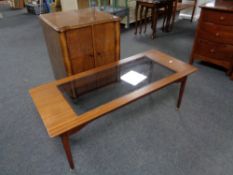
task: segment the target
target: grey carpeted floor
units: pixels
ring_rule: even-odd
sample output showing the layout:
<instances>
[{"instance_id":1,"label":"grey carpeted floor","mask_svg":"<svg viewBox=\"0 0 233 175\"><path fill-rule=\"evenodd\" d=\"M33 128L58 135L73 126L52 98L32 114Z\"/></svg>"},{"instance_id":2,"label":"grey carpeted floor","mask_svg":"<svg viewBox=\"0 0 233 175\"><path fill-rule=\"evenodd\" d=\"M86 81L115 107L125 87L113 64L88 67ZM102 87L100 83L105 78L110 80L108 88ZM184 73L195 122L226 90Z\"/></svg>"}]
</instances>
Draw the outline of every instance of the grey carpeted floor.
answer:
<instances>
[{"instance_id":1,"label":"grey carpeted floor","mask_svg":"<svg viewBox=\"0 0 233 175\"><path fill-rule=\"evenodd\" d=\"M72 174L87 175L192 175L232 175L233 169L233 84L222 70L197 63L194 64L199 68L199 72L192 75L189 79L180 111L176 111L175 104L178 91L178 85L174 85L148 96L110 114L90 124L79 133L73 136L71 141L73 156L75 161L76 171L70 171L59 138L50 139L28 93L28 89L46 82L53 80L53 76L45 44L39 22L36 16L26 14L25 11L11 10L7 7L1 7L0 12L4 16L0 21L0 175L68 175ZM163 33L159 31L155 40L151 40L149 34L135 37L133 33L133 26L128 30L122 30L121 37L121 57L124 58L149 49L156 48L182 60L188 62L192 46L196 24L192 24L185 20L177 21L172 33Z\"/></svg>"}]
</instances>

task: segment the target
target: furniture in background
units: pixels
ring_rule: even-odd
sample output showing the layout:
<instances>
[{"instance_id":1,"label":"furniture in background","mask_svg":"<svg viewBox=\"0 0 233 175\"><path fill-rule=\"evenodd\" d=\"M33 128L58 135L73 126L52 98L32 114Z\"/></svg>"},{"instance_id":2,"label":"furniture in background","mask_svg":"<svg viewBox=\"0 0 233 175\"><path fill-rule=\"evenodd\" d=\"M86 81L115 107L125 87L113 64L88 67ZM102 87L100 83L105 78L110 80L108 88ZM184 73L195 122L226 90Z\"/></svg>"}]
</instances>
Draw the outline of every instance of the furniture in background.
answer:
<instances>
[{"instance_id":1,"label":"furniture in background","mask_svg":"<svg viewBox=\"0 0 233 175\"><path fill-rule=\"evenodd\" d=\"M61 7L62 11L74 10L88 8L89 6L89 1L87 0L60 0L61 2Z\"/></svg>"},{"instance_id":2,"label":"furniture in background","mask_svg":"<svg viewBox=\"0 0 233 175\"><path fill-rule=\"evenodd\" d=\"M58 12L47 14L40 15L41 23L42 24L49 55L56 80L57 79L72 75L81 72L106 64L116 61L120 59L120 31L119 18L115 16L89 8L85 9L62 12Z\"/></svg>"},{"instance_id":3,"label":"furniture in background","mask_svg":"<svg viewBox=\"0 0 233 175\"><path fill-rule=\"evenodd\" d=\"M122 22L125 24L125 28L128 28L129 24L129 15L128 0L124 0L124 3L118 3L118 0L61 0L61 7L62 11L66 11L80 9L86 8L94 6L99 10L102 11L115 15L125 20L126 18L126 22Z\"/></svg>"},{"instance_id":4,"label":"furniture in background","mask_svg":"<svg viewBox=\"0 0 233 175\"><path fill-rule=\"evenodd\" d=\"M36 3L28 2L25 4L28 14L29 13L36 15L40 15L41 14L50 12L50 10L49 5L43 2L44 1L38 2L33 1Z\"/></svg>"},{"instance_id":5,"label":"furniture in background","mask_svg":"<svg viewBox=\"0 0 233 175\"><path fill-rule=\"evenodd\" d=\"M128 28L130 23L129 9L128 6L128 0L125 0L125 1L124 5L123 3L119 3L118 0L110 0L110 6L106 8L106 10L105 11L112 14L117 16L121 18L122 19L126 18L124 19L126 19L125 28Z\"/></svg>"},{"instance_id":6,"label":"furniture in background","mask_svg":"<svg viewBox=\"0 0 233 175\"><path fill-rule=\"evenodd\" d=\"M201 14L198 25L196 30L196 34L190 62L192 64L194 60L200 60L215 64L220 66L226 69L229 76L233 79L233 1L218 0L211 2L207 3L201 6Z\"/></svg>"},{"instance_id":7,"label":"furniture in background","mask_svg":"<svg viewBox=\"0 0 233 175\"><path fill-rule=\"evenodd\" d=\"M76 10L79 9L88 8L89 6L89 1L87 0L60 0L61 2L61 7L62 11Z\"/></svg>"},{"instance_id":8,"label":"furniture in background","mask_svg":"<svg viewBox=\"0 0 233 175\"><path fill-rule=\"evenodd\" d=\"M74 10L78 9L78 1L76 0L60 0L61 4L61 10L64 11Z\"/></svg>"},{"instance_id":9,"label":"furniture in background","mask_svg":"<svg viewBox=\"0 0 233 175\"><path fill-rule=\"evenodd\" d=\"M4 18L2 11L2 9L8 8L9 6L9 1L5 0L0 0L0 20Z\"/></svg>"},{"instance_id":10,"label":"furniture in background","mask_svg":"<svg viewBox=\"0 0 233 175\"><path fill-rule=\"evenodd\" d=\"M34 88L30 90L30 94L50 137L60 137L71 169L74 169L74 165L69 140L69 136L79 131L89 123L105 115L149 94L175 83L180 83L180 88L177 103L177 108L180 107L182 98L184 91L187 77L198 70L193 66L171 57L159 51L151 50L116 62L75 75ZM80 89L88 89L91 91L83 94L74 99L69 92ZM136 77L137 80L141 79L141 82L134 82L132 77Z\"/></svg>"},{"instance_id":11,"label":"furniture in background","mask_svg":"<svg viewBox=\"0 0 233 175\"><path fill-rule=\"evenodd\" d=\"M125 24L126 27L128 25L135 22L135 16L136 4L136 0L119 0L117 1L120 7L121 6L127 6L129 10L129 15L128 19L127 17L124 17L121 21L121 23ZM127 3L127 5L124 4Z\"/></svg>"},{"instance_id":12,"label":"furniture in background","mask_svg":"<svg viewBox=\"0 0 233 175\"><path fill-rule=\"evenodd\" d=\"M12 8L14 8L19 9L24 8L24 0L8 0L9 3Z\"/></svg>"},{"instance_id":13,"label":"furniture in background","mask_svg":"<svg viewBox=\"0 0 233 175\"><path fill-rule=\"evenodd\" d=\"M127 1L129 0L124 0L124 3L121 3L119 6L118 0L89 0L90 2L89 1L90 6L96 6L96 7L98 10L106 12L119 17L122 19L126 18L125 28L128 28L129 26L129 10Z\"/></svg>"},{"instance_id":14,"label":"furniture in background","mask_svg":"<svg viewBox=\"0 0 233 175\"><path fill-rule=\"evenodd\" d=\"M27 12L32 14L39 15L45 13L60 11L61 10L60 5L60 0L25 0L25 5L27 9Z\"/></svg>"},{"instance_id":15,"label":"furniture in background","mask_svg":"<svg viewBox=\"0 0 233 175\"><path fill-rule=\"evenodd\" d=\"M156 0L158 1L150 0L137 0L136 5L135 17L136 21L135 34L137 34L138 28L138 23L140 26L139 32L141 35L142 29L142 25L145 24L145 27L144 32L146 32L146 30L148 19L148 12L150 9L151 13L149 16L151 16L152 22L151 21L152 27L151 25L152 31L152 39L154 39L156 37L157 21L159 15L162 14L163 14L164 17L163 22L162 30L168 32L170 27L170 23L172 12L172 10L173 0ZM138 13L139 15L139 20L138 17Z\"/></svg>"},{"instance_id":16,"label":"furniture in background","mask_svg":"<svg viewBox=\"0 0 233 175\"><path fill-rule=\"evenodd\" d=\"M88 8L89 7L89 3L88 0L78 0L78 5L79 9Z\"/></svg>"},{"instance_id":17,"label":"furniture in background","mask_svg":"<svg viewBox=\"0 0 233 175\"><path fill-rule=\"evenodd\" d=\"M61 1L59 0L55 0L54 2L50 4L50 12L56 12L61 11Z\"/></svg>"},{"instance_id":18,"label":"furniture in background","mask_svg":"<svg viewBox=\"0 0 233 175\"><path fill-rule=\"evenodd\" d=\"M191 21L192 23L195 12L197 4L197 0L191 0L184 2L181 1L183 0L174 0L173 11L172 19L171 30L174 25L176 14L176 13L181 11L182 10L190 8L194 8L192 10Z\"/></svg>"}]
</instances>

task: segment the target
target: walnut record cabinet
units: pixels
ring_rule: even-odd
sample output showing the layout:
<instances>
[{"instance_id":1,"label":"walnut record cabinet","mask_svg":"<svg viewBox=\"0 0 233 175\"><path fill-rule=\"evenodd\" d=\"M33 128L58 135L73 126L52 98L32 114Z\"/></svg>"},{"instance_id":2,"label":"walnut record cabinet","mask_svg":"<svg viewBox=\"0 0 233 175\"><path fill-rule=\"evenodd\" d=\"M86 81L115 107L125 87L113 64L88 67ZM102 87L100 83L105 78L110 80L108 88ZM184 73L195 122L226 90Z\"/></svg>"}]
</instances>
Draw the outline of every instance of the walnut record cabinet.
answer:
<instances>
[{"instance_id":1,"label":"walnut record cabinet","mask_svg":"<svg viewBox=\"0 0 233 175\"><path fill-rule=\"evenodd\" d=\"M233 1L227 0L214 0L216 1L209 2L201 6L201 14L196 32L196 35L194 44L191 58L190 63L193 63L194 60L200 60L212 63L220 66L226 69L229 76L233 79Z\"/></svg>"},{"instance_id":2,"label":"walnut record cabinet","mask_svg":"<svg viewBox=\"0 0 233 175\"><path fill-rule=\"evenodd\" d=\"M120 20L118 17L102 12L100 12L92 8L85 9L63 12L59 12L40 15L41 22L44 33L49 55L53 70L55 78L58 79L78 73L119 60L120 56Z\"/></svg>"}]
</instances>

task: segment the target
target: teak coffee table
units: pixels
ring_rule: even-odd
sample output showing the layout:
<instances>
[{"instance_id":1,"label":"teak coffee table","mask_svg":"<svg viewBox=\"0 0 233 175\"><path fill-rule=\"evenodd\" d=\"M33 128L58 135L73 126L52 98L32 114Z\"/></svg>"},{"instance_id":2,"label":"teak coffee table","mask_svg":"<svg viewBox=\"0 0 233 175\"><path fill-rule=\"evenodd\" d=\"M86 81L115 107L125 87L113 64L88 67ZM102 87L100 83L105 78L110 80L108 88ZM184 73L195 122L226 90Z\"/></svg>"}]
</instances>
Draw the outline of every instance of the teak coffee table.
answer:
<instances>
[{"instance_id":1,"label":"teak coffee table","mask_svg":"<svg viewBox=\"0 0 233 175\"><path fill-rule=\"evenodd\" d=\"M66 155L71 169L74 169L74 165L69 142L69 136L74 133L77 132L87 124L104 115L136 100L142 97L174 83L181 83L177 105L178 109L180 106L185 87L187 76L198 70L191 65L185 63L156 50L152 50L106 65L78 74L40 86L34 88L30 90L30 94L41 117L50 137L60 136L63 144Z\"/></svg>"}]
</instances>

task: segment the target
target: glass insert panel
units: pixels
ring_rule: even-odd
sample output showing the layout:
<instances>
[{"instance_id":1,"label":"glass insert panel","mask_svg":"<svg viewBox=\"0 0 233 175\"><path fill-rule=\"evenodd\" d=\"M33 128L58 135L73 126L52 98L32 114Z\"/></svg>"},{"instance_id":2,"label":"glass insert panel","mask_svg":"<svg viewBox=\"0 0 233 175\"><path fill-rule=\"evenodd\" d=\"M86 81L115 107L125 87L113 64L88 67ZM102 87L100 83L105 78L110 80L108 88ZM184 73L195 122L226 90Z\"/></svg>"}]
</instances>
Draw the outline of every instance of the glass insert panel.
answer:
<instances>
[{"instance_id":1,"label":"glass insert panel","mask_svg":"<svg viewBox=\"0 0 233 175\"><path fill-rule=\"evenodd\" d=\"M70 104L74 110L78 115L82 114L88 111L122 96L148 85L152 83L168 76L175 72L155 62L147 57L142 57L138 59L121 65L119 65L111 68L97 73L93 75L82 78L63 84L58 87L63 94L66 99Z\"/></svg>"}]
</instances>

